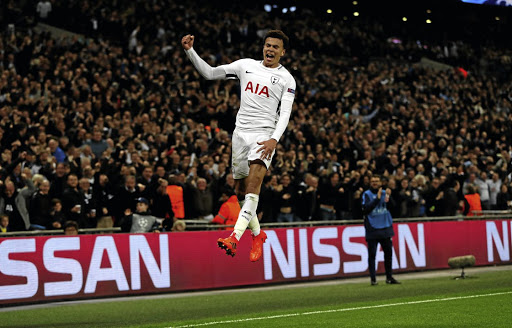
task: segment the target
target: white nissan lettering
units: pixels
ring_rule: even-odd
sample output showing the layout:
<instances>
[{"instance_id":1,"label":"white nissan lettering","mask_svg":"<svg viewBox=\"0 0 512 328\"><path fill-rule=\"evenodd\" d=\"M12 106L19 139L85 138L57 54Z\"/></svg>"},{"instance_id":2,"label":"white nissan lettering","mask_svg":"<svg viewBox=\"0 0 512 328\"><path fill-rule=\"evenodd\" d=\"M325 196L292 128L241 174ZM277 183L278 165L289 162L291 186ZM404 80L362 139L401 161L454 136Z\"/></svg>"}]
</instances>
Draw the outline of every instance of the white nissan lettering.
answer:
<instances>
[{"instance_id":1,"label":"white nissan lettering","mask_svg":"<svg viewBox=\"0 0 512 328\"><path fill-rule=\"evenodd\" d=\"M36 266L32 263L27 261L15 260L9 258L9 255L15 253L31 253L36 251L36 244L35 239L16 239L12 240L6 240L0 243L0 272L5 275L16 276L26 278L26 283L13 285L0 286L0 300L29 298L35 295L38 290L38 271Z\"/></svg>"},{"instance_id":2,"label":"white nissan lettering","mask_svg":"<svg viewBox=\"0 0 512 328\"><path fill-rule=\"evenodd\" d=\"M115 243L113 236L100 236L96 238L92 255L88 274L84 291L84 293L95 293L98 281L115 281L119 291L125 291L129 290L129 286L127 280ZM100 268L105 250L111 264L111 268Z\"/></svg>"},{"instance_id":3,"label":"white nissan lettering","mask_svg":"<svg viewBox=\"0 0 512 328\"><path fill-rule=\"evenodd\" d=\"M330 258L332 262L326 263L314 264L313 271L315 276L330 275L338 273L340 269L340 255L339 251L337 247L333 245L322 244L321 241L323 239L338 239L338 227L329 227L327 228L321 228L315 229L313 233L312 240L313 251L317 256L322 257Z\"/></svg>"},{"instance_id":4,"label":"white nissan lettering","mask_svg":"<svg viewBox=\"0 0 512 328\"><path fill-rule=\"evenodd\" d=\"M171 286L169 258L168 234L159 234L160 258L160 269L144 235L130 235L130 265L132 290L137 290L141 289L141 270L140 258L142 258L153 283L156 288L167 288Z\"/></svg>"},{"instance_id":5,"label":"white nissan lettering","mask_svg":"<svg viewBox=\"0 0 512 328\"><path fill-rule=\"evenodd\" d=\"M503 220L501 223L502 225L502 236L497 227L496 222L490 221L486 222L487 253L489 262L494 262L494 250L495 248L501 261L510 261L510 249L508 229L508 221ZM511 240L512 238L512 221L510 221L511 229Z\"/></svg>"},{"instance_id":6,"label":"white nissan lettering","mask_svg":"<svg viewBox=\"0 0 512 328\"><path fill-rule=\"evenodd\" d=\"M83 285L83 276L82 267L79 261L74 259L57 257L55 255L55 251L73 250L77 251L80 250L80 237L68 237L66 238L55 238L47 240L43 249L43 260L45 268L50 272L65 274L71 275L71 279L67 281L49 282L44 283L44 292L45 296L73 295L79 292Z\"/></svg>"},{"instance_id":7,"label":"white nissan lettering","mask_svg":"<svg viewBox=\"0 0 512 328\"><path fill-rule=\"evenodd\" d=\"M348 255L360 256L360 260L352 261L347 261L343 263L343 271L346 273L354 273L365 272L368 268L368 253L366 245L356 242L352 242L350 238L360 238L365 236L365 230L364 226L348 226L343 230L342 237L342 241L343 251Z\"/></svg>"},{"instance_id":8,"label":"white nissan lettering","mask_svg":"<svg viewBox=\"0 0 512 328\"><path fill-rule=\"evenodd\" d=\"M284 278L297 278L296 267L295 247L294 234L294 229L286 230L287 240L286 242L288 253L286 258L283 249L275 231L271 230L267 230L267 241L263 244L264 260L264 272L265 280L273 280L272 263L272 259L271 254L274 253L278 265Z\"/></svg>"}]
</instances>

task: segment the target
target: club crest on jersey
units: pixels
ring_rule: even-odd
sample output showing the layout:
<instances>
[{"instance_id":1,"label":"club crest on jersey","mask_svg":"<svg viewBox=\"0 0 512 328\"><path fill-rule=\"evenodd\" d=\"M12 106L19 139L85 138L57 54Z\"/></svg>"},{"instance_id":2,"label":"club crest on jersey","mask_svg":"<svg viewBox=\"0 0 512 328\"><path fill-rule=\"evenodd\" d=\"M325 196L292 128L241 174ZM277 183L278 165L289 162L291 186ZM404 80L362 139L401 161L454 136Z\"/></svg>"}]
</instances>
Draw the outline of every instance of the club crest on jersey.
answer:
<instances>
[{"instance_id":1,"label":"club crest on jersey","mask_svg":"<svg viewBox=\"0 0 512 328\"><path fill-rule=\"evenodd\" d=\"M253 83L250 81L249 81L244 91L248 91L255 94L260 95L266 96L268 99L269 95L269 92L268 87L264 85L259 85L257 82L254 87Z\"/></svg>"},{"instance_id":2,"label":"club crest on jersey","mask_svg":"<svg viewBox=\"0 0 512 328\"><path fill-rule=\"evenodd\" d=\"M274 85L278 83L279 79L279 77L275 76L271 76L271 83Z\"/></svg>"}]
</instances>

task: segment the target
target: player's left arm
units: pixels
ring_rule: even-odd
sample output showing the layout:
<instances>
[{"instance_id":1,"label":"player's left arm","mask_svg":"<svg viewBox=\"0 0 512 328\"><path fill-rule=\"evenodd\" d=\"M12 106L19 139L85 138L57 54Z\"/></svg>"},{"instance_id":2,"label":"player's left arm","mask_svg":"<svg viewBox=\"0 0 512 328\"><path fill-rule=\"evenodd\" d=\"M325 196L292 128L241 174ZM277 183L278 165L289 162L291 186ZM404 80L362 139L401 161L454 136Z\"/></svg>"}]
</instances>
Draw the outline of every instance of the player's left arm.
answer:
<instances>
[{"instance_id":1,"label":"player's left arm","mask_svg":"<svg viewBox=\"0 0 512 328\"><path fill-rule=\"evenodd\" d=\"M276 127L270 139L262 142L257 143L263 146L257 150L262 152L260 159L270 159L274 150L277 146L277 144L288 125L292 110L295 94L296 83L292 76L289 83L286 84L281 99L280 115L278 120L276 124Z\"/></svg>"}]
</instances>

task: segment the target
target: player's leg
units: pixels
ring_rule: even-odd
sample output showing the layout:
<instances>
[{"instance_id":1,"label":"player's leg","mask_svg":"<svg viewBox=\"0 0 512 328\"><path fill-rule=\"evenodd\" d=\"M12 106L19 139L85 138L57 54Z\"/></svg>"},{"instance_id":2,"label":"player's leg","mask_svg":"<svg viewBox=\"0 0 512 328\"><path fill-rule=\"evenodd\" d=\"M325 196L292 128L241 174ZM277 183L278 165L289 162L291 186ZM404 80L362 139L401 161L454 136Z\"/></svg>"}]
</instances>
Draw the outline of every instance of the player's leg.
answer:
<instances>
[{"instance_id":1,"label":"player's leg","mask_svg":"<svg viewBox=\"0 0 512 328\"><path fill-rule=\"evenodd\" d=\"M238 227L241 233L243 231L248 227L252 233L252 245L250 255L250 260L254 262L259 260L261 258L263 251L263 244L266 240L267 236L265 232L261 230L256 211L259 201L259 197L262 182L267 170L265 165L262 161L256 160L251 163L249 176L246 180L247 192L244 206L241 211L247 211L253 214L246 227L245 224L246 221L244 216L240 215L237 224L240 226L235 225L235 232ZM246 205L250 203L250 207Z\"/></svg>"},{"instance_id":2,"label":"player's leg","mask_svg":"<svg viewBox=\"0 0 512 328\"><path fill-rule=\"evenodd\" d=\"M239 216L234 228L237 239L240 239L251 221L251 227L250 227L254 234L259 234L259 222L256 215L256 212L259 200L259 195L261 188L261 184L266 173L267 168L262 161L253 161L250 166L249 174L244 183L246 191L245 200L241 208Z\"/></svg>"},{"instance_id":3,"label":"player's leg","mask_svg":"<svg viewBox=\"0 0 512 328\"><path fill-rule=\"evenodd\" d=\"M249 149L242 135L235 130L232 139L232 169L233 177L235 180L235 189L241 208L243 207L245 201L246 187L246 180L249 175L249 163L247 159ZM235 231L231 235L226 238L219 238L217 241L219 247L225 250L227 255L235 256L238 242L241 236L239 233L238 239Z\"/></svg>"}]
</instances>

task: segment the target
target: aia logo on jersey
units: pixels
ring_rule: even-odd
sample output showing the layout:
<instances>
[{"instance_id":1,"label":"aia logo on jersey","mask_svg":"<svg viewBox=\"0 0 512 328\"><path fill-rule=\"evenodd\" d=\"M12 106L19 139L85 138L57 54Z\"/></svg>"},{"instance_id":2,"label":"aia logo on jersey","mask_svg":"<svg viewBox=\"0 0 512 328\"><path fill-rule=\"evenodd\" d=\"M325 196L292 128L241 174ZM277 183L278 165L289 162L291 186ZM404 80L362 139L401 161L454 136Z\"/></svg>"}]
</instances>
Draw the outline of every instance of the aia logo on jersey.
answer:
<instances>
[{"instance_id":1,"label":"aia logo on jersey","mask_svg":"<svg viewBox=\"0 0 512 328\"><path fill-rule=\"evenodd\" d=\"M259 95L263 95L267 97L268 99L269 95L268 87L263 85L263 86L258 85L260 84L256 84L254 87L253 84L251 81L249 81L244 91L248 91L255 94Z\"/></svg>"}]
</instances>

